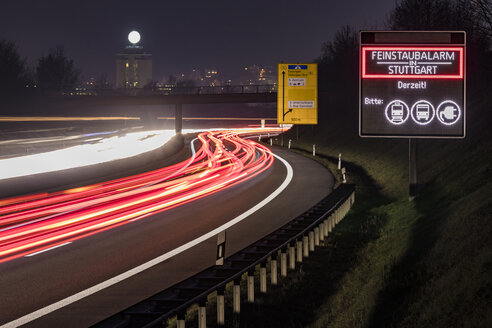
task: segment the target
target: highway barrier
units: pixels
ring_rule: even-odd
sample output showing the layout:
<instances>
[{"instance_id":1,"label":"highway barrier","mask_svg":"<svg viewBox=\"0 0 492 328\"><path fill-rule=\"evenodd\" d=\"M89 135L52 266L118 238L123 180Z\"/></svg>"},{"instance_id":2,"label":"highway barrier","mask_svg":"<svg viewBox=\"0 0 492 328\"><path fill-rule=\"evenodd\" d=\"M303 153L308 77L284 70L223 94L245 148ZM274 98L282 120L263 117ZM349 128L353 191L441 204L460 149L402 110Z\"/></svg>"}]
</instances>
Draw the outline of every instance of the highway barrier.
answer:
<instances>
[{"instance_id":1,"label":"highway barrier","mask_svg":"<svg viewBox=\"0 0 492 328\"><path fill-rule=\"evenodd\" d=\"M326 239L333 229L347 214L355 201L355 186L351 184L341 184L330 194L313 207L295 219L268 235L242 250L225 259L223 265L215 265L119 313L93 326L98 328L111 327L166 327L169 319L175 317L177 328L185 328L185 314L190 307L198 305L198 327L203 328L207 325L206 303L210 294L216 293L217 315L217 326L223 326L226 321L224 292L228 284L232 283L232 312L240 321L241 303L241 281L246 274L246 299L248 303L255 303L255 272L259 272L259 291L263 294L267 292L267 266L270 265L270 283L274 286L278 284L278 259L280 259L280 277L286 277L289 269L294 271L297 263L301 263L317 247L325 244Z\"/></svg>"}]
</instances>

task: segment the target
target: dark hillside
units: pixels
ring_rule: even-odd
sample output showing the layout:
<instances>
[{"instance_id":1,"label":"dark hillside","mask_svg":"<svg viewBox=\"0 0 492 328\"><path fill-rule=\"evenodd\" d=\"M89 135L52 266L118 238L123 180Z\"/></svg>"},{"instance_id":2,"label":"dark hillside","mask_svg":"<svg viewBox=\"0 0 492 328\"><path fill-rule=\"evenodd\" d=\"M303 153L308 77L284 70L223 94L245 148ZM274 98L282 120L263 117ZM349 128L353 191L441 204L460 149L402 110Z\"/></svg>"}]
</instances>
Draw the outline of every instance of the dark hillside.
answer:
<instances>
[{"instance_id":1,"label":"dark hillside","mask_svg":"<svg viewBox=\"0 0 492 328\"><path fill-rule=\"evenodd\" d=\"M289 278L285 288L268 295L261 307L251 314L250 325L264 323L267 316L272 326L309 327L489 327L492 320L492 79L491 25L487 28L476 3L481 2L491 5L488 1L402 0L389 16L388 29L405 30L467 30L467 135L465 139L418 139L418 165L419 195L412 201L408 201L408 139L389 139L359 138L358 133L358 65L357 31L344 26L331 42L325 44L319 61L319 125L294 128L285 138L293 140L292 145L309 156L315 143L318 159L336 171L335 163L340 152L348 172L348 182L357 184L357 199L354 208L328 239L328 247L320 250L303 263L301 271Z\"/></svg>"}]
</instances>

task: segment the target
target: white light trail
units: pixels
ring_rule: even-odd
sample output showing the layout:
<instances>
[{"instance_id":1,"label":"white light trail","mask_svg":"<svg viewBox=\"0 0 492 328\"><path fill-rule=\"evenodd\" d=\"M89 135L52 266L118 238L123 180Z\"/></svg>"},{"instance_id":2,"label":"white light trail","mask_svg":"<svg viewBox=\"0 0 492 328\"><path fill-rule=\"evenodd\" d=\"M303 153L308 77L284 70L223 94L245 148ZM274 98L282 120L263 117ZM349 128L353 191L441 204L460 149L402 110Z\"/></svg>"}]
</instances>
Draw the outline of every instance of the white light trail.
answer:
<instances>
[{"instance_id":1,"label":"white light trail","mask_svg":"<svg viewBox=\"0 0 492 328\"><path fill-rule=\"evenodd\" d=\"M0 159L0 180L43 173L51 172L98 164L131 157L139 155L156 149L162 146L170 140L175 134L175 130L154 130L150 131L131 132L121 136L101 137L100 141L86 144L69 147L47 152L3 159ZM224 128L208 128L206 129L183 129L183 134L222 130ZM248 130L248 128L240 129L227 129L237 131ZM284 126L284 131L288 130L291 126Z\"/></svg>"},{"instance_id":2,"label":"white light trail","mask_svg":"<svg viewBox=\"0 0 492 328\"><path fill-rule=\"evenodd\" d=\"M0 160L0 180L5 179L57 171L103 163L134 156L157 149L170 140L176 133L172 130L158 130L154 131L132 132L125 135L102 138L99 142L74 146L47 152L3 159Z\"/></svg>"}]
</instances>

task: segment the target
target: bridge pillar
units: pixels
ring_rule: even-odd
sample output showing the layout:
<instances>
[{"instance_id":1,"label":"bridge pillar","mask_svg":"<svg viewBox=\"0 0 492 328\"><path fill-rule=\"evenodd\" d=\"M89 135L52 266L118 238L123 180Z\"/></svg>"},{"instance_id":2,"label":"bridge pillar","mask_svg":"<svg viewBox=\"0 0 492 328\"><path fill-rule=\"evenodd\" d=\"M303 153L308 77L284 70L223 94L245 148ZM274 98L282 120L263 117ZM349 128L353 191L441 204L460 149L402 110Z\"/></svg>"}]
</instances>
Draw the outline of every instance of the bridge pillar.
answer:
<instances>
[{"instance_id":1,"label":"bridge pillar","mask_svg":"<svg viewBox=\"0 0 492 328\"><path fill-rule=\"evenodd\" d=\"M181 134L182 130L182 104L180 103L176 103L175 106L175 130L176 134Z\"/></svg>"}]
</instances>

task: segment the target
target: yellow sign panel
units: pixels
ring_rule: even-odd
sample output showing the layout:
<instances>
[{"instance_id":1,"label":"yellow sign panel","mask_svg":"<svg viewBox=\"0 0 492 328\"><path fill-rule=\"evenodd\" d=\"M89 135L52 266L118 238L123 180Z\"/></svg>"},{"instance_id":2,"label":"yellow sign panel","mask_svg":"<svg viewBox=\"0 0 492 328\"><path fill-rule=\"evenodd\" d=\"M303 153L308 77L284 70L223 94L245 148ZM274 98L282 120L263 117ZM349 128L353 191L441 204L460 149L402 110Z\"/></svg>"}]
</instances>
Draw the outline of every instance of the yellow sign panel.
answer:
<instances>
[{"instance_id":1,"label":"yellow sign panel","mask_svg":"<svg viewBox=\"0 0 492 328\"><path fill-rule=\"evenodd\" d=\"M317 110L318 106L317 83L317 64L313 63L307 64L283 64L278 64L278 80L277 121L278 124L317 124Z\"/></svg>"}]
</instances>

